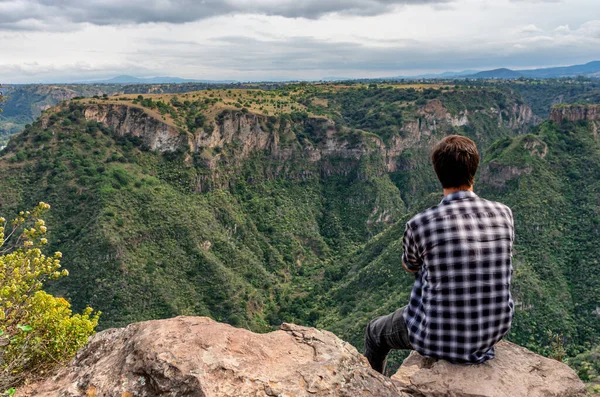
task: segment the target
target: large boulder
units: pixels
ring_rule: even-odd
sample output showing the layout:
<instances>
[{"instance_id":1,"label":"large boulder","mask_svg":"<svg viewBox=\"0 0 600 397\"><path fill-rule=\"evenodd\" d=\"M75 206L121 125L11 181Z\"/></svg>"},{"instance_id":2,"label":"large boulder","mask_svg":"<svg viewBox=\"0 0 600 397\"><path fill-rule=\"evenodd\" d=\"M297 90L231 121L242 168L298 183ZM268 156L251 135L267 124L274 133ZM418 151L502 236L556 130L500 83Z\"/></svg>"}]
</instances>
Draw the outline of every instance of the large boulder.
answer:
<instances>
[{"instance_id":1,"label":"large boulder","mask_svg":"<svg viewBox=\"0 0 600 397\"><path fill-rule=\"evenodd\" d=\"M101 332L90 338L88 346L81 350L66 368L44 383L27 388L21 395L44 396L128 397L177 396L217 397L272 396L365 396L394 397L405 396L391 380L370 369L364 357L353 347L329 332L284 323L281 330L262 335L216 322L206 317L178 317L173 319L150 321L133 324L123 329L112 329Z\"/></svg>"},{"instance_id":2,"label":"large boulder","mask_svg":"<svg viewBox=\"0 0 600 397\"><path fill-rule=\"evenodd\" d=\"M322 396L433 397L440 396L463 397L539 397L583 397L586 389L573 371L563 364L537 355L505 341L497 345L497 358L477 366L456 365L424 358L413 352L397 373L390 379L370 369L366 360L356 349L329 332L290 324L282 325L281 330L265 334L257 334L201 317L178 317L171 319L136 323L122 329L111 329L96 334L68 365L51 378L18 391L18 396L95 397L152 397L156 396L239 397L277 396L284 397Z\"/></svg>"},{"instance_id":3,"label":"large boulder","mask_svg":"<svg viewBox=\"0 0 600 397\"><path fill-rule=\"evenodd\" d=\"M496 358L479 365L455 365L442 360L428 359L414 352L406 359L396 374L391 378L402 384L405 390L418 396L437 397L449 396L458 397L586 397L586 389L583 383L569 366L555 360L545 358L515 344L502 340L496 346Z\"/></svg>"}]
</instances>

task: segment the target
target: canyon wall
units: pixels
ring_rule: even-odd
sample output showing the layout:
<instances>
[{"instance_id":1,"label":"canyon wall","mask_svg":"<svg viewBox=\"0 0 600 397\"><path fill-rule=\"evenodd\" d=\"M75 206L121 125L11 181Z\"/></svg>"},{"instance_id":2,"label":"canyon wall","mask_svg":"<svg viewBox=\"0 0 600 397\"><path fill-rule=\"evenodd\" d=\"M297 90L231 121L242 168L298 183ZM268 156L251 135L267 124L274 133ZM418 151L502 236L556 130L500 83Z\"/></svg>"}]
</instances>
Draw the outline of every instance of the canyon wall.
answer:
<instances>
[{"instance_id":1,"label":"canyon wall","mask_svg":"<svg viewBox=\"0 0 600 397\"><path fill-rule=\"evenodd\" d=\"M559 105L551 109L549 120L559 123L564 120L573 121L582 121L586 120L591 121L600 121L600 105Z\"/></svg>"}]
</instances>

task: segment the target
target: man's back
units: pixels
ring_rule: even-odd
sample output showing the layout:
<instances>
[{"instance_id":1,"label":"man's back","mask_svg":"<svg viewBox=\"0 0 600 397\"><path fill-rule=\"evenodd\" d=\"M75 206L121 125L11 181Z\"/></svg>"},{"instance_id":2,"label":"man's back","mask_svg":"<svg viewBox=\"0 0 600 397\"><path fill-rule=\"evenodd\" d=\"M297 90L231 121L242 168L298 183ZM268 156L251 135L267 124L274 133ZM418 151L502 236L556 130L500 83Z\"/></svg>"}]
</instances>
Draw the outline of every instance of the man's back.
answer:
<instances>
[{"instance_id":1,"label":"man's back","mask_svg":"<svg viewBox=\"0 0 600 397\"><path fill-rule=\"evenodd\" d=\"M365 354L372 368L383 374L388 353L395 349L413 349L425 356L461 363L480 363L495 356L493 347L510 329L514 310L510 292L512 269L512 249L514 238L514 224L511 210L504 205L479 198L473 191L475 178L480 159L475 142L465 136L449 135L436 144L431 156L432 165L443 189L444 198L440 204L417 215L407 223L403 240L404 250L402 263L406 270L417 275L408 306L396 309L393 313L372 319L365 329Z\"/></svg>"},{"instance_id":2,"label":"man's back","mask_svg":"<svg viewBox=\"0 0 600 397\"><path fill-rule=\"evenodd\" d=\"M407 269L418 273L409 304L403 314L413 348L425 356L445 359L452 362L479 363L494 357L493 345L501 339L510 329L513 313L513 304L510 293L510 285L512 270L512 247L514 236L513 218L510 209L502 204L482 199L470 191L459 191L446 196L440 204L417 215L408 222L404 238L404 251L403 260Z\"/></svg>"}]
</instances>

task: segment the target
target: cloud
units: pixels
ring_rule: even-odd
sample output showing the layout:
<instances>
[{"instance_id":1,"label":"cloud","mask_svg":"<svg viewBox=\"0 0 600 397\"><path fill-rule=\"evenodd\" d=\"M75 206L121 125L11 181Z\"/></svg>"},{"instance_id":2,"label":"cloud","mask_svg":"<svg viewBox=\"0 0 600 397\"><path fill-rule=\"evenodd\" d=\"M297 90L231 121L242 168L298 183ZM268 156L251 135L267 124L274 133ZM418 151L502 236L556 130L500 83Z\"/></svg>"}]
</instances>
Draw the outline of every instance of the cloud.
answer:
<instances>
[{"instance_id":1,"label":"cloud","mask_svg":"<svg viewBox=\"0 0 600 397\"><path fill-rule=\"evenodd\" d=\"M533 24L531 24L526 26L525 26L519 30L523 33L530 34L535 33L539 33L543 32L543 29L540 28Z\"/></svg>"},{"instance_id":2,"label":"cloud","mask_svg":"<svg viewBox=\"0 0 600 397\"><path fill-rule=\"evenodd\" d=\"M317 80L327 76L356 77L385 77L416 74L426 71L462 70L467 68L484 70L502 66L514 68L571 64L587 62L600 46L600 20L586 22L578 29L565 34L551 31L545 34L518 36L512 38L498 37L494 40L471 38L467 47L462 38L441 40L437 39L420 40L412 38L390 40L380 43L328 39L306 36L273 36L250 37L242 32L234 35L214 37L207 40L197 40L182 32L196 30L195 25L182 27L182 31L169 36L163 33L150 37L142 33L131 50L113 55L112 59L106 59L102 48L91 48L95 53L84 54L91 60L77 62L63 61L58 57L42 61L0 64L0 82L58 82L100 79L122 74L143 76L174 75L182 77L202 79L270 80L297 79ZM97 27L93 31L103 31L107 28ZM119 28L113 35L119 35L123 32ZM73 45L83 49L85 44ZM63 32L62 37L71 35ZM88 42L82 37L81 43Z\"/></svg>"},{"instance_id":3,"label":"cloud","mask_svg":"<svg viewBox=\"0 0 600 397\"><path fill-rule=\"evenodd\" d=\"M267 80L271 76L299 76L318 79L326 75L361 76L378 77L400 75L416 70L449 70L465 68L491 68L501 65L513 67L524 67L543 64L551 65L569 63L574 59L583 58L600 44L600 40L579 40L579 36L568 39L563 37L559 40L542 35L540 39L531 38L527 42L483 41L471 41L468 47L461 42L441 42L437 43L412 40L399 40L384 46L372 46L354 42L326 41L308 37L294 37L277 40L267 40L238 36L220 37L210 45L189 43L179 45L169 42L139 50L136 56L144 58L158 52L163 55L165 65L176 61L183 69L192 70L200 65L213 70L228 68L243 76L258 76Z\"/></svg>"},{"instance_id":4,"label":"cloud","mask_svg":"<svg viewBox=\"0 0 600 397\"><path fill-rule=\"evenodd\" d=\"M87 62L81 62L62 64L50 64L34 62L11 64L0 64L0 78L4 84L29 83L64 83L109 78L123 74L129 74L133 71L142 76L145 75L149 76L153 75L152 71L137 63L126 62L119 63L94 64Z\"/></svg>"},{"instance_id":5,"label":"cloud","mask_svg":"<svg viewBox=\"0 0 600 397\"><path fill-rule=\"evenodd\" d=\"M196 21L217 16L233 14L258 14L296 18L316 19L332 13L369 16L383 14L399 6L408 5L445 4L455 0L334 0L330 1L316 0L146 0L9 0L0 0L0 28L9 29L45 29L57 24L74 23L88 23L98 25L109 25L155 23L172 23L177 24Z\"/></svg>"},{"instance_id":6,"label":"cloud","mask_svg":"<svg viewBox=\"0 0 600 397\"><path fill-rule=\"evenodd\" d=\"M595 20L593 21L589 21L583 24L579 30L580 34L589 37L596 38L600 38L600 20Z\"/></svg>"},{"instance_id":7,"label":"cloud","mask_svg":"<svg viewBox=\"0 0 600 397\"><path fill-rule=\"evenodd\" d=\"M323 0L318 1L262 0L197 0L129 0L87 0L84 7L73 0L0 0L0 82L88 80L126 74L144 77L168 75L199 79L273 80L286 79L319 79L325 76L360 77L383 77L469 69L522 68L583 63L597 58L600 41L600 20L590 20L589 15L599 15L600 3L595 0L572 0L578 4L535 2L523 0L495 0L482 5L479 0L451 0L440 3L411 0ZM409 4L431 4L427 7L405 6ZM2 26L13 26L11 31L2 31ZM383 13L375 17L362 16Z\"/></svg>"},{"instance_id":8,"label":"cloud","mask_svg":"<svg viewBox=\"0 0 600 397\"><path fill-rule=\"evenodd\" d=\"M561 34L568 34L572 31L571 30L568 24L564 25L561 25L554 29L555 32Z\"/></svg>"}]
</instances>

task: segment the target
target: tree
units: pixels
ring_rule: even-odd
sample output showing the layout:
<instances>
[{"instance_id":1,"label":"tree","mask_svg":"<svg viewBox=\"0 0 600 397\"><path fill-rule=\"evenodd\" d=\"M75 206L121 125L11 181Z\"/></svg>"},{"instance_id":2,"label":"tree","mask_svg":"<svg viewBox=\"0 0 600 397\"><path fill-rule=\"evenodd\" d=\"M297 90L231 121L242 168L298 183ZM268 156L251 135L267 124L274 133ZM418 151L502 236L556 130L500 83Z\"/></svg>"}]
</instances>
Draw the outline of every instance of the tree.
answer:
<instances>
[{"instance_id":1,"label":"tree","mask_svg":"<svg viewBox=\"0 0 600 397\"><path fill-rule=\"evenodd\" d=\"M7 222L4 218L0 218L0 391L17 385L25 379L29 374L42 372L69 359L85 344L97 325L100 312L93 313L92 309L88 307L80 314L72 314L69 302L63 298L53 296L43 291L42 287L45 281L66 277L69 272L60 269L61 252L57 252L50 256L43 255L42 249L49 243L46 237L47 228L41 216L51 207L41 201L32 211L21 212L12 222Z\"/></svg>"}]
</instances>

